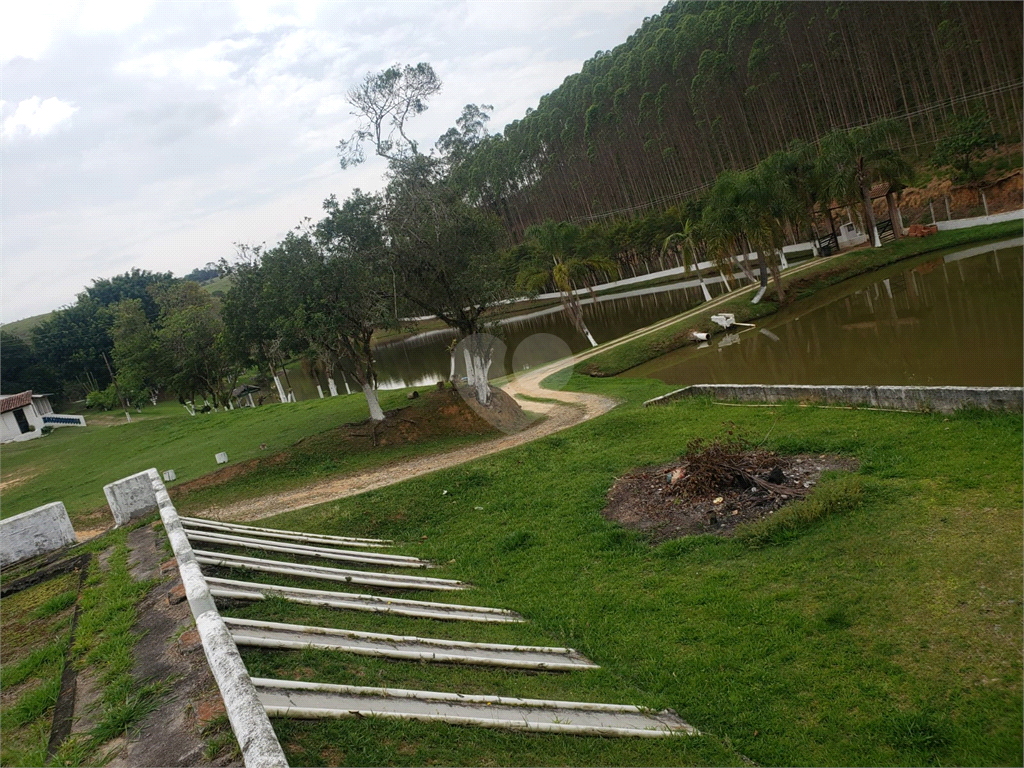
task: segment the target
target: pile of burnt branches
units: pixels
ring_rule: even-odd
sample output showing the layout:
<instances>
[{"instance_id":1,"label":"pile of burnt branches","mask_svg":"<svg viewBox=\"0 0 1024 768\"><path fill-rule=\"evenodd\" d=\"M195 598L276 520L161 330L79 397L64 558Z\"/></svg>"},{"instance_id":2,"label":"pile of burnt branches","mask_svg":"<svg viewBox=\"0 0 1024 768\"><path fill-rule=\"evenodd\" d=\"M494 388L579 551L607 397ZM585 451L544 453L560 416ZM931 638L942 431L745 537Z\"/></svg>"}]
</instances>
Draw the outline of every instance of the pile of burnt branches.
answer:
<instances>
[{"instance_id":1,"label":"pile of burnt branches","mask_svg":"<svg viewBox=\"0 0 1024 768\"><path fill-rule=\"evenodd\" d=\"M785 462L773 452L760 449L748 440L730 430L725 436L709 441L702 438L695 438L688 443L679 467L669 474L669 492L692 499L699 499L710 495L738 489L748 489L755 486L773 493L794 495L801 492L793 488L780 485L785 479Z\"/></svg>"}]
</instances>

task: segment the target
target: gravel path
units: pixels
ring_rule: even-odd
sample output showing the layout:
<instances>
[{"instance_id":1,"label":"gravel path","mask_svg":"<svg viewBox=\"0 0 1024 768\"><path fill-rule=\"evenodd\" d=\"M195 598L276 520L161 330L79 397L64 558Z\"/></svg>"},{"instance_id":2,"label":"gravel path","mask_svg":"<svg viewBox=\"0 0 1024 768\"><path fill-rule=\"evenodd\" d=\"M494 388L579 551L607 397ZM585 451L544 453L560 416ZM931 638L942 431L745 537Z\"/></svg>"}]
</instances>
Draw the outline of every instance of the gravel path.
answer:
<instances>
[{"instance_id":1,"label":"gravel path","mask_svg":"<svg viewBox=\"0 0 1024 768\"><path fill-rule=\"evenodd\" d=\"M464 448L396 463L354 474L324 479L302 488L197 511L196 516L243 523L361 493L390 485L437 470L454 466L536 440L606 413L618 404L616 400L592 394L544 389L539 383L552 373L604 351L677 322L689 315L711 308L742 293L753 292L755 285L726 294L684 313L637 330L614 341L575 356L572 360L557 361L519 376L501 387L510 396L524 395L558 402L519 401L527 410L544 415L545 419L523 431ZM790 274L802 271L808 264L786 270Z\"/></svg>"}]
</instances>

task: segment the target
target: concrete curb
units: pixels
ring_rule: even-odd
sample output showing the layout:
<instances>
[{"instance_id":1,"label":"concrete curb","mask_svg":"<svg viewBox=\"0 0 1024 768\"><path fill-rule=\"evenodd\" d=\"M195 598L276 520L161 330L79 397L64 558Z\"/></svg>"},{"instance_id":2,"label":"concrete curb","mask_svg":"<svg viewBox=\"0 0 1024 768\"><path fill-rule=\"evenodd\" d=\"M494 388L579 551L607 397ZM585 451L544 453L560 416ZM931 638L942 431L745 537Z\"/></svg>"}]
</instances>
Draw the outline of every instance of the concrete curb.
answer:
<instances>
[{"instance_id":1,"label":"concrete curb","mask_svg":"<svg viewBox=\"0 0 1024 768\"><path fill-rule=\"evenodd\" d=\"M288 764L265 710L259 699L235 644L218 611L169 495L156 469L149 469L149 473L164 527L172 546L186 594L209 665L219 688L232 728L240 747L247 768L287 768Z\"/></svg>"},{"instance_id":2,"label":"concrete curb","mask_svg":"<svg viewBox=\"0 0 1024 768\"><path fill-rule=\"evenodd\" d=\"M857 406L906 411L951 413L960 408L968 407L1016 412L1024 411L1024 387L953 387L852 386L700 384L686 387L644 402L645 407L664 404L685 398L709 396L717 400L761 403L810 402L828 405Z\"/></svg>"}]
</instances>

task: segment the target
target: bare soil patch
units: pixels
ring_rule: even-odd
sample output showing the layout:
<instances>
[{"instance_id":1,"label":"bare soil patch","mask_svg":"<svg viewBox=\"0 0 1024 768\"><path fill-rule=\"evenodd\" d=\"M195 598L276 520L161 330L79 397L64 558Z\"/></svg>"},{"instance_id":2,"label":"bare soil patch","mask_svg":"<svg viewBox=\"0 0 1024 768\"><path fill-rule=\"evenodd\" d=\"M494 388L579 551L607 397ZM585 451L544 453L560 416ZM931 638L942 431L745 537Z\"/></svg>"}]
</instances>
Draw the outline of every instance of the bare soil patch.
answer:
<instances>
[{"instance_id":1,"label":"bare soil patch","mask_svg":"<svg viewBox=\"0 0 1024 768\"><path fill-rule=\"evenodd\" d=\"M663 465L640 468L617 479L607 494L608 503L603 512L605 518L648 535L653 544L686 536L709 534L727 537L733 534L738 526L768 517L784 506L808 493L818 482L823 472L831 470L853 471L860 465L854 458L832 455L808 455L779 456L766 453L752 461L754 481L739 477L732 481L687 491L685 483L689 468L685 460L677 460Z\"/></svg>"}]
</instances>

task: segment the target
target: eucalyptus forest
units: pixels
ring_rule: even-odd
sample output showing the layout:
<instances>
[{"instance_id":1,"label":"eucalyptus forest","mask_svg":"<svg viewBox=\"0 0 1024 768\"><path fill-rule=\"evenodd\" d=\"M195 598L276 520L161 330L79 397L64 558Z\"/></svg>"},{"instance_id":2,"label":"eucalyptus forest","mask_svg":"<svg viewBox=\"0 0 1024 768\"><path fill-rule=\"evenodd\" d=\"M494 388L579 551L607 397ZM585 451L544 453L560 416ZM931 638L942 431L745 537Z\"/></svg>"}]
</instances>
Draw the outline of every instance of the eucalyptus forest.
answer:
<instances>
[{"instance_id":1,"label":"eucalyptus forest","mask_svg":"<svg viewBox=\"0 0 1024 768\"><path fill-rule=\"evenodd\" d=\"M832 208L855 207L872 235L880 216L898 223L898 196L922 170L970 181L974 159L989 147L1020 143L1024 52L1021 2L671 2L614 50L599 52L518 120L493 133L488 131L489 104L468 104L452 128L430 146L417 138L416 118L442 85L430 63L396 64L348 87L348 100L361 124L337 146L342 170L373 152L389 160L382 192L325 200L323 219L302 221L284 241L271 247L242 244L219 267L234 282L222 300L174 285L173 277L137 271L95 284L33 331L30 345L4 336L4 383L80 395L91 391L96 402L140 405L160 391L222 407L247 368L275 378L286 360L304 356L330 379L342 371L366 393L372 418L380 419L372 350L374 332L402 327L410 317L435 316L467 339L487 329L488 311L498 303L548 290L557 291L577 330L596 344L582 320L573 291L613 279L756 252L760 283L783 299L778 270L783 245L820 238L836 228ZM466 361L479 401L487 403L487 349L476 349ZM887 207L875 209L868 191L879 182L888 190Z\"/></svg>"}]
</instances>

